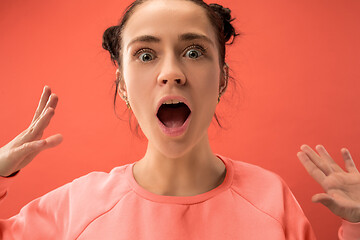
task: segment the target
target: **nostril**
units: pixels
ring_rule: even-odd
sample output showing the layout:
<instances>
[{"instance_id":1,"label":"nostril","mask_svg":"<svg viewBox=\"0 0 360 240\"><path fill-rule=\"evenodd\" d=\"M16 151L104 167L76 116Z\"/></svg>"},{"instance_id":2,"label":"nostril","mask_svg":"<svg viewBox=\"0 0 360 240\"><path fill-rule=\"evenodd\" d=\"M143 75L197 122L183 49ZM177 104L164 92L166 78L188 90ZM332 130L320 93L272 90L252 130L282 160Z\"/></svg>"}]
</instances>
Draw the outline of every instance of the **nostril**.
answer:
<instances>
[{"instance_id":1,"label":"nostril","mask_svg":"<svg viewBox=\"0 0 360 240\"><path fill-rule=\"evenodd\" d=\"M178 85L179 84L181 83L181 79L175 79L175 81ZM166 84L167 82L167 80L162 80L163 84Z\"/></svg>"}]
</instances>

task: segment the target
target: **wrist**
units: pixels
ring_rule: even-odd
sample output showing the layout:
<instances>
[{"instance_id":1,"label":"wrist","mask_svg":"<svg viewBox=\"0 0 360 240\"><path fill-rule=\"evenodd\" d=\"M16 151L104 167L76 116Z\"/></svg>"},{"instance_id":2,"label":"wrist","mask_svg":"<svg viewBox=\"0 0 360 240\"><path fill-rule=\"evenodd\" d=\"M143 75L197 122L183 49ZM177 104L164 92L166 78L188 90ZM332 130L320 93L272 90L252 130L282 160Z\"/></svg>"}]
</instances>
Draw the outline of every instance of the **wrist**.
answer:
<instances>
[{"instance_id":1,"label":"wrist","mask_svg":"<svg viewBox=\"0 0 360 240\"><path fill-rule=\"evenodd\" d=\"M17 175L17 174L20 170L17 171L7 176L2 176L0 177L8 178L12 177L16 175Z\"/></svg>"}]
</instances>

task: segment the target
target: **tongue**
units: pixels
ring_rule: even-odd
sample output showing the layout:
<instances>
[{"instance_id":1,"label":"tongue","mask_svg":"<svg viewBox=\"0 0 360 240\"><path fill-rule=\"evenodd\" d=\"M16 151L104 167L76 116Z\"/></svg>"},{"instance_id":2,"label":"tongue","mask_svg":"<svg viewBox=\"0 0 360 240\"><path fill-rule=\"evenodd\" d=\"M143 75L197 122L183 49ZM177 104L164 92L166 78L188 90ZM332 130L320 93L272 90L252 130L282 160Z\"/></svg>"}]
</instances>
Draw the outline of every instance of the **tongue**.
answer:
<instances>
[{"instance_id":1,"label":"tongue","mask_svg":"<svg viewBox=\"0 0 360 240\"><path fill-rule=\"evenodd\" d=\"M182 126L189 114L189 110L187 106L183 104L171 104L169 105L163 105L161 106L157 115L159 119L166 127L170 128L174 128Z\"/></svg>"}]
</instances>

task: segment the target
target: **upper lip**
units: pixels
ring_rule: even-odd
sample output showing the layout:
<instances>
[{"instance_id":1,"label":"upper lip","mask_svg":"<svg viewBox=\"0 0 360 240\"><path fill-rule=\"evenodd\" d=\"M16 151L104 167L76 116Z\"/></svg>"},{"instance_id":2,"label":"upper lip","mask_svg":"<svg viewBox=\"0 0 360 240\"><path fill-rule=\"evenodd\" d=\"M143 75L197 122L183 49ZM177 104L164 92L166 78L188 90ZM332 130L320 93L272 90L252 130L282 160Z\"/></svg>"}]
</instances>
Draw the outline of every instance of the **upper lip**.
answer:
<instances>
[{"instance_id":1,"label":"upper lip","mask_svg":"<svg viewBox=\"0 0 360 240\"><path fill-rule=\"evenodd\" d=\"M156 112L157 115L159 109L163 103L169 100L177 100L182 102L186 104L190 110L190 112L192 108L191 107L188 100L184 97L179 95L167 95L169 96L165 96L161 98L157 105Z\"/></svg>"}]
</instances>

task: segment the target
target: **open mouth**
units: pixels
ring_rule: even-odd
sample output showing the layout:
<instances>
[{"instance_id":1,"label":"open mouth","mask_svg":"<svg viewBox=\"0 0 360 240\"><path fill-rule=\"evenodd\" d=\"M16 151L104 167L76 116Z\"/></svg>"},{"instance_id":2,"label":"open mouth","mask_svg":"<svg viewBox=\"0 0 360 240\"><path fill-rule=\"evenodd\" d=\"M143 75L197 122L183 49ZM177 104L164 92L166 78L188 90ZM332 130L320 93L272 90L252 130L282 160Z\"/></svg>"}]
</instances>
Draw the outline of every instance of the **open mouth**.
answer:
<instances>
[{"instance_id":1,"label":"open mouth","mask_svg":"<svg viewBox=\"0 0 360 240\"><path fill-rule=\"evenodd\" d=\"M162 104L159 109L157 113L158 118L166 127L170 128L174 128L181 127L189 116L191 112L188 106L184 103L180 102L181 103L171 104Z\"/></svg>"}]
</instances>

